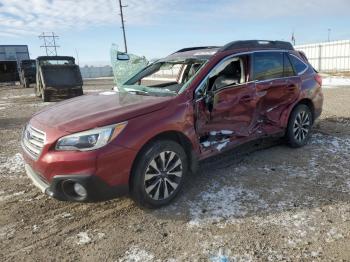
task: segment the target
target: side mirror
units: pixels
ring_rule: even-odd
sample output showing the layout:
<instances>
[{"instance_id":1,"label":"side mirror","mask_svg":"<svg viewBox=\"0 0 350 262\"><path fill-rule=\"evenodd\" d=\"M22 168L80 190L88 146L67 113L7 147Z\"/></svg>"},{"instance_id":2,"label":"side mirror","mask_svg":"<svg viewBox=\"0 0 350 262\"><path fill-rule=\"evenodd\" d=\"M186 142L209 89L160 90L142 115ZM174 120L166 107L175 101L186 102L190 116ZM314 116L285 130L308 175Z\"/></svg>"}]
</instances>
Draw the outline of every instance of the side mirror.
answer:
<instances>
[{"instance_id":1,"label":"side mirror","mask_svg":"<svg viewBox=\"0 0 350 262\"><path fill-rule=\"evenodd\" d=\"M211 89L210 91L207 91L205 98L205 103L206 107L210 113L213 109L214 99L214 93Z\"/></svg>"},{"instance_id":2,"label":"side mirror","mask_svg":"<svg viewBox=\"0 0 350 262\"><path fill-rule=\"evenodd\" d=\"M118 53L117 56L117 60L123 61L127 61L131 59L130 58L128 54L124 53Z\"/></svg>"},{"instance_id":3,"label":"side mirror","mask_svg":"<svg viewBox=\"0 0 350 262\"><path fill-rule=\"evenodd\" d=\"M209 82L210 82L208 78L203 85L199 88L195 94L195 98L198 99L204 98L203 99L206 109L211 112L213 107L214 93L212 90L208 90Z\"/></svg>"}]
</instances>

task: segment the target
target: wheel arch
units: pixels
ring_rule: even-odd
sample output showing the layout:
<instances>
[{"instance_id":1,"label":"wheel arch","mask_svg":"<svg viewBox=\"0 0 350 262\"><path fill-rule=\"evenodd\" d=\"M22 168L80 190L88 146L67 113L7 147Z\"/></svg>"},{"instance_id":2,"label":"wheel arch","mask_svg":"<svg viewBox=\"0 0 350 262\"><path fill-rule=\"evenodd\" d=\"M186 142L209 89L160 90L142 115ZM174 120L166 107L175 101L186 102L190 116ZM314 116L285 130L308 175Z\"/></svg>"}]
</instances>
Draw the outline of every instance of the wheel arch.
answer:
<instances>
[{"instance_id":1,"label":"wheel arch","mask_svg":"<svg viewBox=\"0 0 350 262\"><path fill-rule=\"evenodd\" d=\"M192 173L196 172L198 168L198 160L197 156L194 151L193 148L191 141L186 135L179 131L165 131L163 132L158 134L149 139L141 148L137 154L133 162L129 178L130 191L132 190L131 185L132 187L132 182L134 171L136 167L136 163L137 163L147 147L151 144L157 141L164 140L170 140L176 142L183 147L184 150L188 158L189 162L189 168Z\"/></svg>"},{"instance_id":2,"label":"wheel arch","mask_svg":"<svg viewBox=\"0 0 350 262\"><path fill-rule=\"evenodd\" d=\"M314 105L311 99L305 98L301 100L300 100L293 108L290 113L289 116L289 118L291 113L298 105L302 104L308 106L312 114L312 122L314 122L315 116L315 110Z\"/></svg>"}]
</instances>

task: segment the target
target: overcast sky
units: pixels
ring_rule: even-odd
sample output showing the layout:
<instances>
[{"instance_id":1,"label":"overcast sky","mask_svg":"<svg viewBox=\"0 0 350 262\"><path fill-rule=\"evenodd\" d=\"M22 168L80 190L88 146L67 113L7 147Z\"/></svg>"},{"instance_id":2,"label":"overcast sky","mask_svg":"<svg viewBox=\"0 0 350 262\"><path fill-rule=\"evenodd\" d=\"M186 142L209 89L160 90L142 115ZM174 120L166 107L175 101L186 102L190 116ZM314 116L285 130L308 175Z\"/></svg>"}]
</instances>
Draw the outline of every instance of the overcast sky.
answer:
<instances>
[{"instance_id":1,"label":"overcast sky","mask_svg":"<svg viewBox=\"0 0 350 262\"><path fill-rule=\"evenodd\" d=\"M290 40L293 30L298 44L326 41L329 27L331 31L331 40L337 40L350 39L350 0L208 0L123 0L123 4L128 5L125 11L127 38L130 52L152 58L158 58L178 49L189 46L206 45L222 45L232 40L245 39L257 39ZM41 41L37 38L40 33L53 31L60 36L59 43L59 54L76 56L75 48L78 52L81 64L99 64L109 63L111 43L117 43L124 50L117 0L0 0L0 44L29 44L30 56L34 58L40 55L44 55L44 50L40 49Z\"/></svg>"}]
</instances>

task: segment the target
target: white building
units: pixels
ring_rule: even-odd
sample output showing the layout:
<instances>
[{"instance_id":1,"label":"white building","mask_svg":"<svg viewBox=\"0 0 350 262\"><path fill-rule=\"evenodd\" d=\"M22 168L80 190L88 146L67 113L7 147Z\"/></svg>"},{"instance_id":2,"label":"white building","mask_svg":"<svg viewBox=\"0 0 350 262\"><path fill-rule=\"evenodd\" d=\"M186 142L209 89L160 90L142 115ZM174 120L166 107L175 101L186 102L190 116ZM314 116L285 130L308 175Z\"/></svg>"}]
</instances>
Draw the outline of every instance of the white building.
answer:
<instances>
[{"instance_id":1,"label":"white building","mask_svg":"<svg viewBox=\"0 0 350 262\"><path fill-rule=\"evenodd\" d=\"M80 69L83 79L90 78L107 77L111 77L113 76L113 72L112 67L107 65L108 66L85 66L80 68Z\"/></svg>"},{"instance_id":2,"label":"white building","mask_svg":"<svg viewBox=\"0 0 350 262\"><path fill-rule=\"evenodd\" d=\"M299 45L295 46L295 49L300 50L304 52L308 58L310 62L317 71L324 72L341 72L350 71L350 40L340 40L342 41L337 41L318 43L313 44Z\"/></svg>"}]
</instances>

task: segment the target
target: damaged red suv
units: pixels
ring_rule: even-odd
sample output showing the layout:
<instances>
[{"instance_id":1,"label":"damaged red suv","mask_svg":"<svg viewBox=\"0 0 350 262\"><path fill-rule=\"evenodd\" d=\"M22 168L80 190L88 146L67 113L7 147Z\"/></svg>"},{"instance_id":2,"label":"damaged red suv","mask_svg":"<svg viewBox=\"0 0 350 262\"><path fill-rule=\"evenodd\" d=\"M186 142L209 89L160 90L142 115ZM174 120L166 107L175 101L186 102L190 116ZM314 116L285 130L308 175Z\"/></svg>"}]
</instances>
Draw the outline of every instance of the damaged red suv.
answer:
<instances>
[{"instance_id":1,"label":"damaged red suv","mask_svg":"<svg viewBox=\"0 0 350 262\"><path fill-rule=\"evenodd\" d=\"M295 50L289 42L249 40L232 42L222 47L198 47L182 49L145 67L112 91L88 95L61 102L34 115L24 130L22 142L27 173L37 187L50 196L60 200L91 201L107 199L129 193L138 204L148 207L157 207L167 204L178 194L188 173L194 172L199 161L255 139L273 135L284 136L291 147L301 147L307 143L315 119L321 115L323 99L321 87L321 78L308 62L304 54Z\"/></svg>"}]
</instances>

